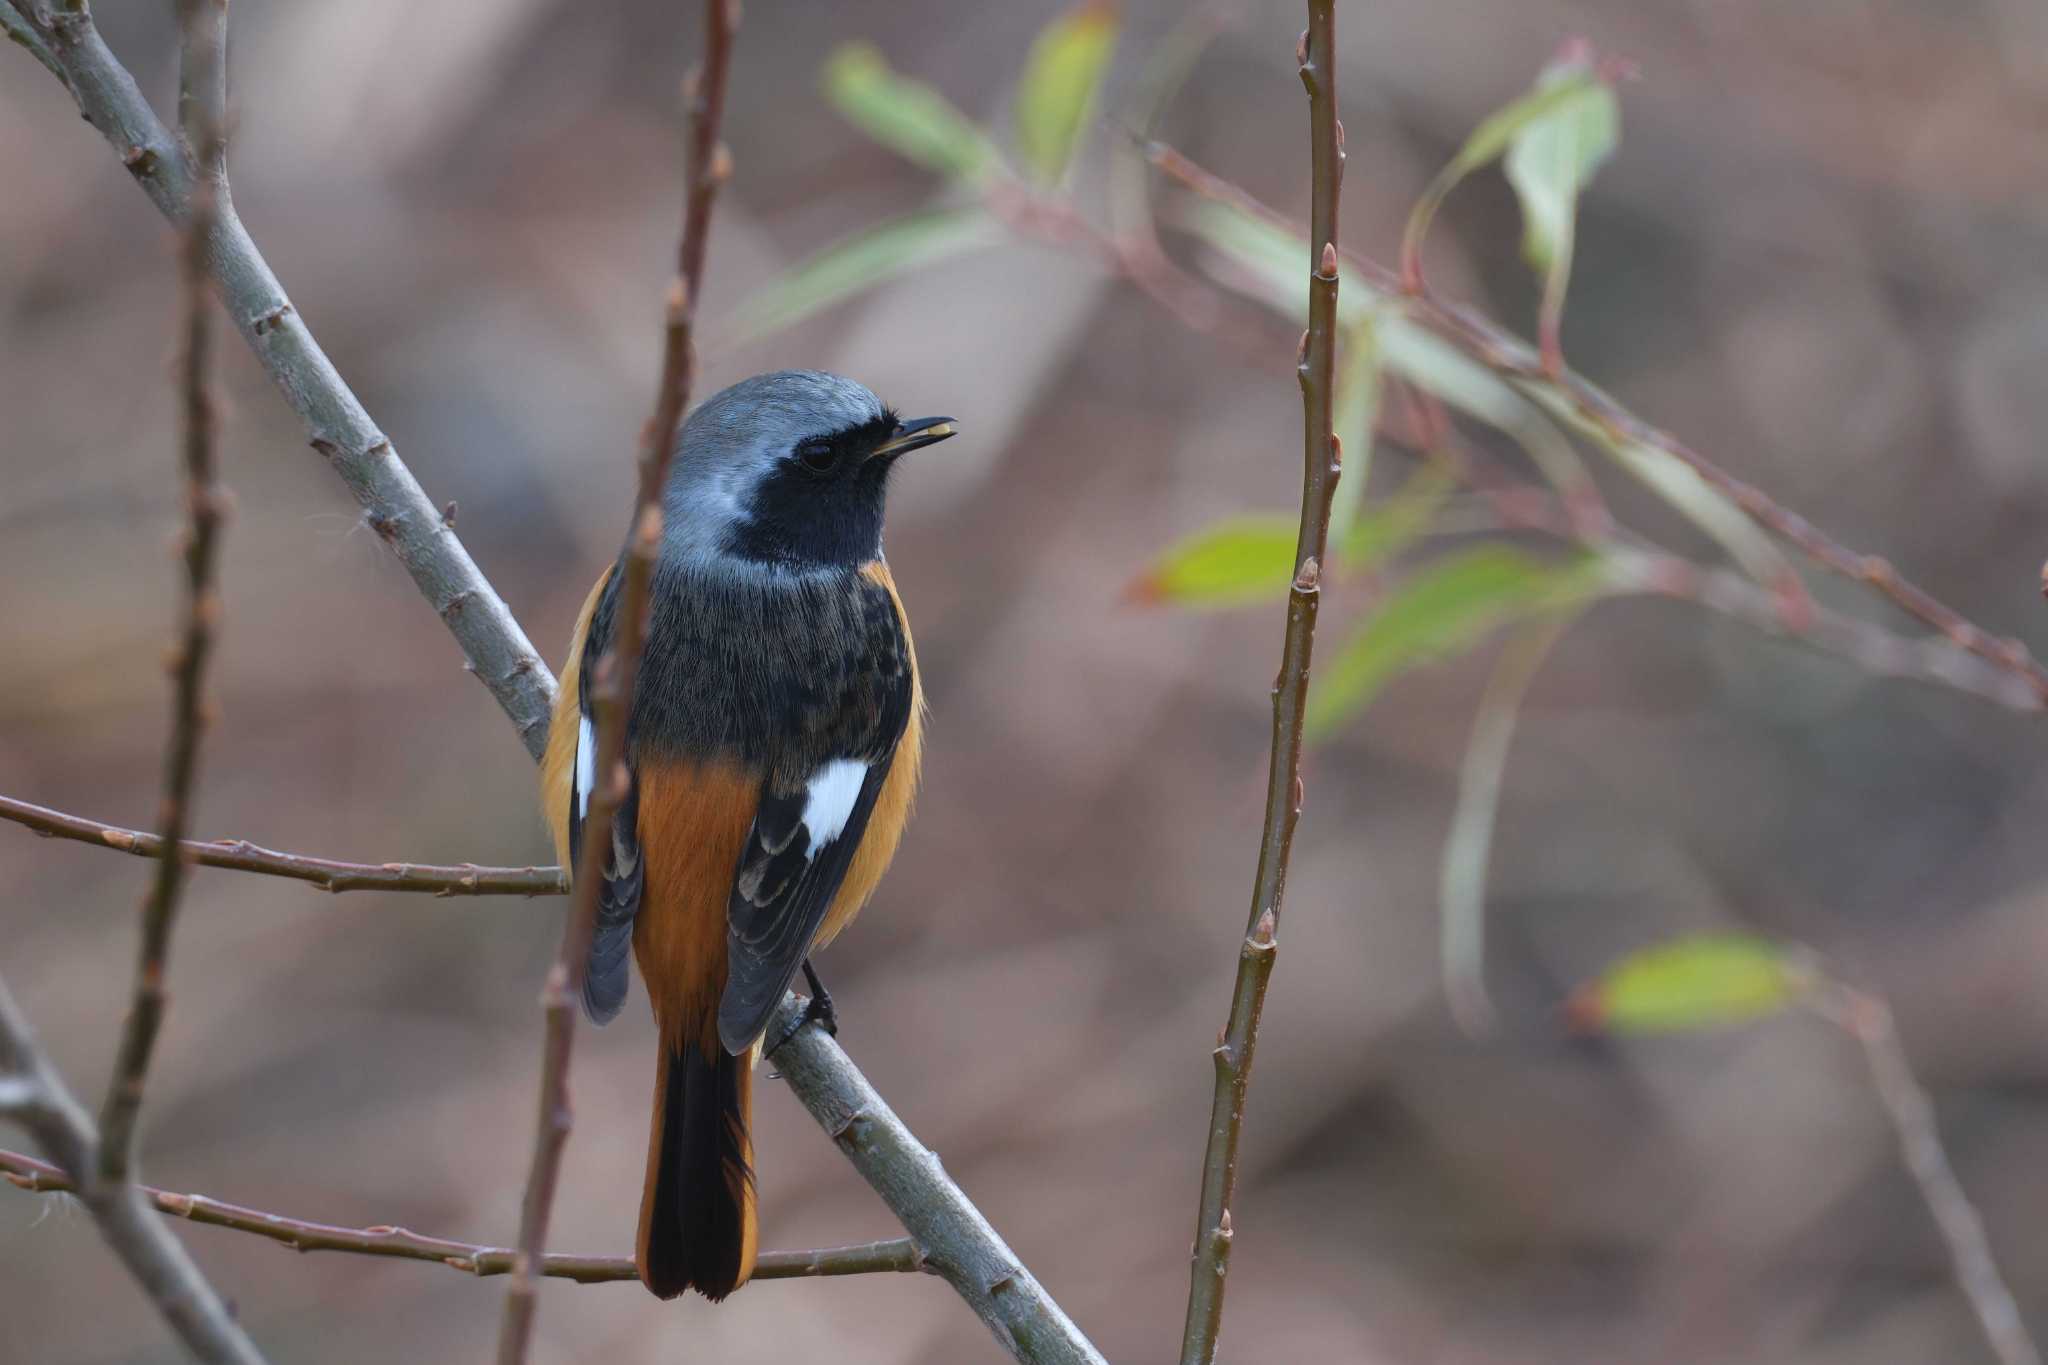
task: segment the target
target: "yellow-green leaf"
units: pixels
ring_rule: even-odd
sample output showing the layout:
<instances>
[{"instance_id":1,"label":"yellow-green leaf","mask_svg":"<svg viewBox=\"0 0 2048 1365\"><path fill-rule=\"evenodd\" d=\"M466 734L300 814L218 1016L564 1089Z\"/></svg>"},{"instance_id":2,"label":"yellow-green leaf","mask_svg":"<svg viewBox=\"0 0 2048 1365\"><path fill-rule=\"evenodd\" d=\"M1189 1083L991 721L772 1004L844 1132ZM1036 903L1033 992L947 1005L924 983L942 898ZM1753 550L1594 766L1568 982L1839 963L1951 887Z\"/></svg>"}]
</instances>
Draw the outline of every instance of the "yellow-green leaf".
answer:
<instances>
[{"instance_id":1,"label":"yellow-green leaf","mask_svg":"<svg viewBox=\"0 0 2048 1365\"><path fill-rule=\"evenodd\" d=\"M1524 221L1523 252L1543 281L1538 330L1547 363L1562 365L1561 323L1572 264L1578 194L1613 151L1619 139L1620 105L1614 90L1594 67L1591 51L1581 45L1544 70L1537 83L1538 91L1570 83L1574 94L1515 132L1503 169L1517 194Z\"/></svg>"},{"instance_id":2,"label":"yellow-green leaf","mask_svg":"<svg viewBox=\"0 0 2048 1365\"><path fill-rule=\"evenodd\" d=\"M1546 273L1560 264L1568 270L1578 194L1612 153L1619 140L1620 106L1614 89L1594 73L1589 53L1572 53L1547 67L1536 82L1538 92L1568 84L1567 97L1514 132L1503 167L1518 197L1524 221L1523 252L1533 268Z\"/></svg>"},{"instance_id":3,"label":"yellow-green leaf","mask_svg":"<svg viewBox=\"0 0 2048 1365\"><path fill-rule=\"evenodd\" d=\"M1687 1031L1750 1021L1776 1013L1794 1003L1814 979L1802 954L1764 939L1739 933L1692 936L1637 952L1614 963L1599 979L1578 991L1567 1008L1574 1027L1616 1033L1646 1033Z\"/></svg>"},{"instance_id":4,"label":"yellow-green leaf","mask_svg":"<svg viewBox=\"0 0 2048 1365\"><path fill-rule=\"evenodd\" d=\"M1427 532L1456 484L1452 475L1436 461L1421 465L1391 495L1366 507L1341 538L1334 537L1342 570L1355 572L1384 563Z\"/></svg>"},{"instance_id":5,"label":"yellow-green leaf","mask_svg":"<svg viewBox=\"0 0 2048 1365\"><path fill-rule=\"evenodd\" d=\"M1342 453L1342 468L1332 505L1330 535L1341 542L1357 518L1370 473L1382 388L1381 358L1374 320L1369 316L1344 331L1341 340L1341 363L1336 378L1333 425Z\"/></svg>"},{"instance_id":6,"label":"yellow-green leaf","mask_svg":"<svg viewBox=\"0 0 2048 1365\"><path fill-rule=\"evenodd\" d=\"M1101 86L1117 41L1119 22L1115 5L1104 0L1088 0L1051 21L1034 40L1016 95L1014 114L1018 150L1026 166L1040 183L1051 187L1063 180L1082 132L1092 120Z\"/></svg>"},{"instance_id":7,"label":"yellow-green leaf","mask_svg":"<svg viewBox=\"0 0 2048 1365\"><path fill-rule=\"evenodd\" d=\"M1385 684L1409 669L1453 657L1469 649L1502 624L1538 613L1564 608L1620 586L1619 580L1591 555L1549 562L1503 545L1489 543L1438 561L1404 581L1364 622L1312 684L1305 721L1305 737L1317 741L1365 708Z\"/></svg>"},{"instance_id":8,"label":"yellow-green leaf","mask_svg":"<svg viewBox=\"0 0 2048 1365\"><path fill-rule=\"evenodd\" d=\"M1198 608L1221 608L1285 596L1294 572L1299 524L1293 517L1279 514L1254 514L1227 518L1189 536L1162 554L1130 587L1129 596L1138 601Z\"/></svg>"},{"instance_id":9,"label":"yellow-green leaf","mask_svg":"<svg viewBox=\"0 0 2048 1365\"><path fill-rule=\"evenodd\" d=\"M1599 83L1593 70L1588 67L1570 73L1549 86L1540 86L1491 115L1480 123L1450 162L1433 179L1411 213L1402 244L1403 271L1413 279L1418 276L1420 246L1441 203L1462 179L1500 157L1520 131L1581 96L1586 89Z\"/></svg>"},{"instance_id":10,"label":"yellow-green leaf","mask_svg":"<svg viewBox=\"0 0 2048 1365\"><path fill-rule=\"evenodd\" d=\"M928 211L889 221L833 245L803 261L747 298L729 319L733 343L748 341L781 329L864 290L925 265L1004 241L1003 229L979 207Z\"/></svg>"},{"instance_id":11,"label":"yellow-green leaf","mask_svg":"<svg viewBox=\"0 0 2048 1365\"><path fill-rule=\"evenodd\" d=\"M930 85L896 74L873 44L852 41L837 48L824 64L823 93L841 114L871 137L914 162L950 176L971 181L982 179L1001 165L1000 154L984 131Z\"/></svg>"}]
</instances>

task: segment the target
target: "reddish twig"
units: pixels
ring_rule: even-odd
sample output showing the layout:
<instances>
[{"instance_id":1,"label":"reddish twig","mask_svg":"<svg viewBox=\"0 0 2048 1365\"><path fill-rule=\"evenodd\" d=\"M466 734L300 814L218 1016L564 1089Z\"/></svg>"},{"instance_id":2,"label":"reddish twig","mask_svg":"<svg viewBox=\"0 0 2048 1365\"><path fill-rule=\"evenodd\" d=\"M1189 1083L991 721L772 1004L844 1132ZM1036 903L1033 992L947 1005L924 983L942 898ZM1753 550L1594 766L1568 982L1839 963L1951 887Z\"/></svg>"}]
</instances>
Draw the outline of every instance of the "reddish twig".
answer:
<instances>
[{"instance_id":1,"label":"reddish twig","mask_svg":"<svg viewBox=\"0 0 2048 1365\"><path fill-rule=\"evenodd\" d=\"M1608 440L1652 447L1682 462L1754 520L1824 567L1868 586L1957 646L2022 680L2039 697L2048 702L2048 672L2019 639L1995 637L1902 576L1887 559L1851 550L1753 485L1733 475L1669 433L1637 417L1596 386L1569 368L1549 374L1537 352L1475 310L1442 301L1429 291L1408 292L1399 274L1355 252L1342 252L1344 260L1359 270L1367 287L1548 408L1568 411L1577 422ZM1191 190L1295 231L1287 219L1233 184L1209 172L1171 147L1151 142L1146 155L1166 175Z\"/></svg>"},{"instance_id":2,"label":"reddish twig","mask_svg":"<svg viewBox=\"0 0 2048 1365\"><path fill-rule=\"evenodd\" d=\"M511 1274L518 1258L516 1250L431 1237L388 1225L350 1228L311 1222L193 1194L175 1193L147 1186L136 1187L156 1211L202 1224L253 1234L302 1253L325 1251L434 1262L482 1277ZM929 1270L915 1243L907 1237L842 1247L761 1253L753 1279L770 1280ZM638 1280L633 1258L549 1254L543 1257L541 1275L587 1284ZM77 1193L77 1186L61 1167L12 1151L0 1150L0 1177L17 1188L34 1192Z\"/></svg>"},{"instance_id":3,"label":"reddish twig","mask_svg":"<svg viewBox=\"0 0 2048 1365\"><path fill-rule=\"evenodd\" d=\"M1233 1231L1230 1207L1235 1190L1241 1126L1261 1011L1277 948L1276 933L1303 795L1300 767L1304 715L1328 530L1343 453L1333 430L1338 287L1338 205L1344 160L1343 136L1337 108L1334 0L1308 0L1309 25L1298 46L1299 71L1309 98L1312 187L1308 329L1303 335L1297 361L1304 413L1304 466L1299 530L1280 671L1273 690L1272 740L1263 834L1246 935L1242 943L1229 1018L1214 1054L1215 1078L1181 1356L1182 1365L1210 1365L1216 1354Z\"/></svg>"},{"instance_id":4,"label":"reddish twig","mask_svg":"<svg viewBox=\"0 0 2048 1365\"><path fill-rule=\"evenodd\" d=\"M217 541L228 498L217 482L215 451L216 414L208 382L212 322L205 251L224 186L226 0L182 0L181 127L196 169L195 189L184 221L179 254L183 316L183 346L178 368L183 412L182 454L187 521L181 548L187 580L182 637L170 660L174 698L161 801L161 851L153 884L142 908L142 940L132 999L101 1117L98 1157L101 1177L114 1183L127 1179L135 1154L137 1122L150 1061L166 1004L165 980L169 943L188 867L177 853L188 825L201 736L209 723L202 691L221 606L215 582Z\"/></svg>"},{"instance_id":5,"label":"reddish twig","mask_svg":"<svg viewBox=\"0 0 2048 1365\"><path fill-rule=\"evenodd\" d=\"M545 1039L535 1148L522 1206L518 1263L508 1295L499 1346L499 1365L523 1365L530 1342L540 1260L564 1147L572 1125L568 1080L575 1025L574 1009L587 959L614 816L625 793L626 730L642 648L652 572L662 530L661 490L695 377L694 310L701 289L712 205L719 187L730 176L731 160L719 137L738 10L737 0L705 0L704 53L691 84L685 202L677 271L668 300L661 379L652 416L643 430L638 462L639 487L626 551L612 646L587 678L596 718L596 787L587 811L561 946L544 985Z\"/></svg>"},{"instance_id":6,"label":"reddish twig","mask_svg":"<svg viewBox=\"0 0 2048 1365\"><path fill-rule=\"evenodd\" d=\"M273 850L242 840L185 841L179 846L182 862L299 880L329 892L372 891L422 892L441 897L496 895L559 895L567 890L567 877L556 867L496 867L473 864L439 865L405 863L359 864ZM105 824L0 795L0 818L23 826L41 836L67 839L147 858L160 858L164 845L160 835Z\"/></svg>"}]
</instances>

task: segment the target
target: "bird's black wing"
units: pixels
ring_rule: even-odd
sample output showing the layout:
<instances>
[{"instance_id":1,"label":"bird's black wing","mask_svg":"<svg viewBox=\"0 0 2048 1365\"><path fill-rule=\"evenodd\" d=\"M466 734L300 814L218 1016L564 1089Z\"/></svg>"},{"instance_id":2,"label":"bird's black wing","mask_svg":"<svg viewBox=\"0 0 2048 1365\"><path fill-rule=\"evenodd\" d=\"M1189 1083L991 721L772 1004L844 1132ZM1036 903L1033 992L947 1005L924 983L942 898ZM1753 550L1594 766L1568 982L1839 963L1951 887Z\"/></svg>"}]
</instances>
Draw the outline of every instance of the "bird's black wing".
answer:
<instances>
[{"instance_id":1,"label":"bird's black wing","mask_svg":"<svg viewBox=\"0 0 2048 1365\"><path fill-rule=\"evenodd\" d=\"M627 745L628 788L612 822L611 849L605 863L589 955L585 965L582 995L584 1012L595 1024L606 1024L618 1015L627 993L633 924L642 900L645 870L637 832L638 774ZM614 571L589 625L579 663L579 728L568 814L568 842L572 874L580 859L584 819L596 780L596 722L590 688L597 665L609 647L620 575Z\"/></svg>"},{"instance_id":2,"label":"bird's black wing","mask_svg":"<svg viewBox=\"0 0 2048 1365\"><path fill-rule=\"evenodd\" d=\"M810 950L867 831L869 820L915 706L915 686L908 644L893 598L885 587L870 583L862 587L860 639L844 642L837 660L816 670L816 678L836 674L845 703L824 716L814 709L792 729L782 761L770 763L752 826L739 859L728 909L728 977L718 1014L721 1042L736 1055L760 1036Z\"/></svg>"}]
</instances>

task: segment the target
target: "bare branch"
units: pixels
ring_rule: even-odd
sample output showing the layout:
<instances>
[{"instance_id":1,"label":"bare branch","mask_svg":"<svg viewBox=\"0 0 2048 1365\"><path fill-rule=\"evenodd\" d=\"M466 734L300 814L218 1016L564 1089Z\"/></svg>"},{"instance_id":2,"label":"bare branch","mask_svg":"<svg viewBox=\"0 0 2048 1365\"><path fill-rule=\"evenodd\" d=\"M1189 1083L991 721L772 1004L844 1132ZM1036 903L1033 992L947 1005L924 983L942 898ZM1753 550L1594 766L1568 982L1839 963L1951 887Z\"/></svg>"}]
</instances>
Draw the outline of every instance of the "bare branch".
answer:
<instances>
[{"instance_id":1,"label":"bare branch","mask_svg":"<svg viewBox=\"0 0 2048 1365\"><path fill-rule=\"evenodd\" d=\"M1868 586L1956 646L2017 677L2042 700L2048 703L2048 672L2017 638L1997 638L1903 577L1886 559L1849 549L1754 486L1729 473L1669 433L1635 416L1602 390L1568 368L1549 375L1536 351L1476 311L1440 301L1432 293L1407 293L1399 274L1356 252L1339 253L1360 272L1364 287L1415 321L1424 324L1582 434L1609 446L1628 443L1651 447L1680 460L1759 523L1826 568ZM1176 150L1155 141L1145 148L1149 159L1166 175L1194 192L1295 231L1287 219L1231 183L1207 171Z\"/></svg>"},{"instance_id":2,"label":"bare branch","mask_svg":"<svg viewBox=\"0 0 2048 1365\"><path fill-rule=\"evenodd\" d=\"M536 1271L544 1244L562 1155L573 1121L568 1081L575 1026L575 1007L587 961L614 817L626 791L627 728L643 646L653 569L662 532L662 488L695 375L694 317L702 283L713 200L732 169L729 156L719 139L734 31L739 19L738 0L704 0L704 47L700 67L691 80L685 201L677 268L667 307L661 377L652 414L641 435L638 496L629 530L612 644L586 681L595 714L598 782L587 808L560 949L544 985L545 1038L535 1148L522 1205L519 1262L507 1298L498 1354L500 1365L521 1365L526 1360L538 1290Z\"/></svg>"},{"instance_id":3,"label":"bare branch","mask_svg":"<svg viewBox=\"0 0 2048 1365\"><path fill-rule=\"evenodd\" d=\"M1338 210L1344 161L1343 136L1337 108L1334 0L1308 0L1308 24L1297 49L1300 74L1309 99L1312 190L1308 293L1309 328L1302 336L1297 364L1303 403L1304 459L1300 520L1280 670L1274 686L1270 765L1258 869L1227 1022L1214 1054L1215 1086L1204 1162L1181 1359L1184 1365L1210 1365L1215 1360L1233 1232L1230 1206L1235 1192L1241 1127L1261 1011L1275 956L1291 848L1303 800L1300 764L1306 698L1334 494L1343 456L1334 428L1335 359L1338 318Z\"/></svg>"},{"instance_id":4,"label":"bare branch","mask_svg":"<svg viewBox=\"0 0 2048 1365\"><path fill-rule=\"evenodd\" d=\"M184 841L180 846L180 858L186 863L301 880L328 892L371 891L423 892L440 897L496 895L559 895L567 891L567 879L557 867L493 867L474 864L438 865L404 863L359 864L271 850L243 840ZM156 834L117 827L0 795L0 818L23 826L44 837L57 837L148 858L160 857L164 841Z\"/></svg>"},{"instance_id":5,"label":"bare branch","mask_svg":"<svg viewBox=\"0 0 2048 1365\"><path fill-rule=\"evenodd\" d=\"M183 422L182 448L187 522L181 549L187 580L182 637L171 659L174 693L171 736L166 748L157 872L142 911L141 948L132 997L100 1121L99 1175L110 1182L127 1181L135 1160L138 1120L148 1068L165 1008L169 945L188 867L177 854L188 826L201 737L208 724L203 684L221 608L215 580L218 536L227 506L227 493L217 483L215 450L216 418L208 377L213 329L205 266L206 245L224 177L226 0L180 0L183 136L198 164L206 169L189 200L179 252L184 334L179 369Z\"/></svg>"},{"instance_id":6,"label":"bare branch","mask_svg":"<svg viewBox=\"0 0 2048 1365\"><path fill-rule=\"evenodd\" d=\"M98 1138L92 1123L47 1058L4 983L0 979L0 1118L12 1118L29 1131L45 1152L63 1168L82 1173L77 1192L104 1237L183 1343L199 1360L227 1365L263 1365L263 1357L174 1235L153 1215L141 1189L131 1183L99 1179Z\"/></svg>"},{"instance_id":7,"label":"bare branch","mask_svg":"<svg viewBox=\"0 0 2048 1365\"><path fill-rule=\"evenodd\" d=\"M13 7L9 0L0 0L0 28L11 41L24 48L41 64L60 80L68 84L68 78L39 35Z\"/></svg>"},{"instance_id":8,"label":"bare branch","mask_svg":"<svg viewBox=\"0 0 2048 1365\"><path fill-rule=\"evenodd\" d=\"M1943 1145L1931 1100L1913 1073L1888 1004L1881 997L1838 982L1829 982L1818 999L1821 1011L1847 1030L1862 1047L1874 1087L1894 1131L1903 1160L1939 1230L1953 1263L1956 1279L2000 1365L2041 1365L2042 1355L2026 1329L2013 1296L1994 1259L1983 1222L1956 1175Z\"/></svg>"},{"instance_id":9,"label":"bare branch","mask_svg":"<svg viewBox=\"0 0 2048 1365\"><path fill-rule=\"evenodd\" d=\"M511 1274L518 1254L514 1249L452 1241L385 1225L352 1229L311 1222L192 1194L179 1194L147 1186L135 1187L162 1214L263 1237L302 1253L325 1251L434 1262L481 1277ZM913 1242L905 1237L850 1246L760 1254L753 1279L764 1280L815 1278L875 1273L909 1273L927 1269ZM543 1259L542 1275L587 1284L637 1280L637 1270L631 1257L598 1257L550 1253ZM0 1178L25 1191L77 1194L78 1184L59 1166L0 1149ZM0 1109L5 1107L6 1090L0 1087Z\"/></svg>"},{"instance_id":10,"label":"bare branch","mask_svg":"<svg viewBox=\"0 0 2048 1365\"><path fill-rule=\"evenodd\" d=\"M982 1214L946 1173L937 1155L922 1145L857 1069L837 1042L813 1024L806 1024L777 1049L774 1060L798 1099L900 1220L922 1252L926 1268L944 1277L990 1328L998 1341L1016 1360L1034 1365L1103 1365L1103 1358L999 1236ZM801 1021L806 1000L794 994L785 997L769 1033L780 1034Z\"/></svg>"},{"instance_id":11,"label":"bare branch","mask_svg":"<svg viewBox=\"0 0 2048 1365\"><path fill-rule=\"evenodd\" d=\"M312 446L328 459L364 509L364 521L390 546L465 652L469 667L499 701L535 759L544 751L555 682L504 603L306 327L236 214L228 195L221 193L207 242L206 265L221 300L252 351L305 426ZM160 212L174 223L183 223L200 179L189 157L151 109L132 77L107 47L83 4L53 14L40 5L17 7L19 16L43 45L89 122L98 129Z\"/></svg>"}]
</instances>

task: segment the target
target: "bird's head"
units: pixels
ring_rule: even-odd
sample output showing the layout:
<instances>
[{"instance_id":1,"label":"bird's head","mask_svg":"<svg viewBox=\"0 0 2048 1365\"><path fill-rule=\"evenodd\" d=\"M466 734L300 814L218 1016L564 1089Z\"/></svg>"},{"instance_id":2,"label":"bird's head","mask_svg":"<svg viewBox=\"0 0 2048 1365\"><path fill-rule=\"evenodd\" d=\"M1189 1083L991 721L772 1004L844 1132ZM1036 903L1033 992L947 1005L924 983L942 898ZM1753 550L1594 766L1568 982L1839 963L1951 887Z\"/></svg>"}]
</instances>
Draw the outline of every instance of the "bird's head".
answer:
<instances>
[{"instance_id":1,"label":"bird's head","mask_svg":"<svg viewBox=\"0 0 2048 1365\"><path fill-rule=\"evenodd\" d=\"M745 379L707 399L690 414L680 434L664 493L665 555L696 563L746 563L795 569L859 565L879 555L887 478L899 456L954 435L951 418L900 419L864 385L822 371L790 370Z\"/></svg>"}]
</instances>

